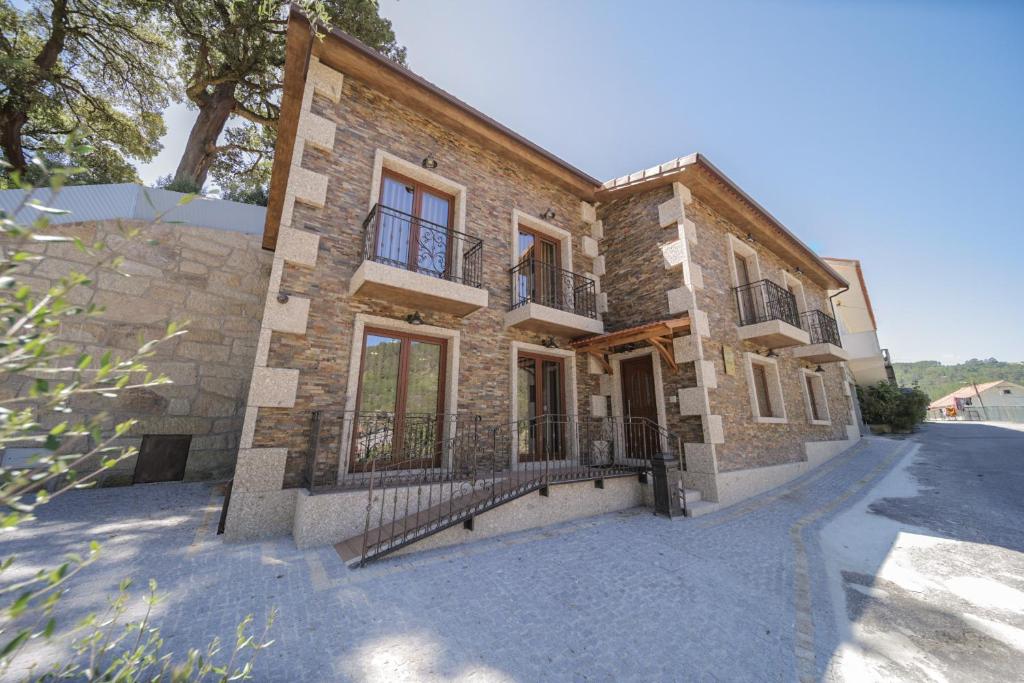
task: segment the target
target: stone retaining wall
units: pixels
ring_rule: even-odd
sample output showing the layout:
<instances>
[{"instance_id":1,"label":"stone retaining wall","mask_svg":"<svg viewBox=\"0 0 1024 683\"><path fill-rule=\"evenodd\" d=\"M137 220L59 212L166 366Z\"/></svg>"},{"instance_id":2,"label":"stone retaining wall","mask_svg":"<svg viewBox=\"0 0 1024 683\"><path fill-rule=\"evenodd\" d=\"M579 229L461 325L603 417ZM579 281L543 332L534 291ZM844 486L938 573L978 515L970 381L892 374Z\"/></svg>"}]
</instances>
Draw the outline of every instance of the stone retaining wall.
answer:
<instances>
[{"instance_id":1,"label":"stone retaining wall","mask_svg":"<svg viewBox=\"0 0 1024 683\"><path fill-rule=\"evenodd\" d=\"M77 399L71 407L75 414L107 413L109 426L131 417L140 419L127 442L139 445L144 434L191 434L192 440L184 479L229 479L233 471L272 255L261 248L260 235L175 224L154 224L137 221L102 221L54 226L47 233L75 235L87 243L102 242L108 247L99 253L104 261L118 255L124 259L118 270L96 266L99 260L66 243L51 243L41 248L46 259L26 266L21 280L40 292L73 270L91 275L93 284L75 289L70 298L76 304L95 304L106 309L94 315L77 317L62 326L57 337L83 353L125 355L138 349L140 341L162 337L169 322L187 322L187 333L160 346L147 364L151 371L167 375L174 384L124 392L118 399L91 397ZM131 483L136 460L132 457L104 475L103 484ZM13 378L1 391L25 392L29 377Z\"/></svg>"}]
</instances>

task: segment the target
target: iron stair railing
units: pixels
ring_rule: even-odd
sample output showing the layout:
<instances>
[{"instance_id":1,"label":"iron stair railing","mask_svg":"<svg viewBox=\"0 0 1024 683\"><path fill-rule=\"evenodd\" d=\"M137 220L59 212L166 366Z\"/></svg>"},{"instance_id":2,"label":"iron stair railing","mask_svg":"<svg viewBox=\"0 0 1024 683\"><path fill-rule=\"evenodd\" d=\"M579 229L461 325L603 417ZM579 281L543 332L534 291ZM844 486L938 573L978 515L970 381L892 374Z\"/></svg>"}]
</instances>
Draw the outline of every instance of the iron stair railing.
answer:
<instances>
[{"instance_id":1,"label":"iron stair railing","mask_svg":"<svg viewBox=\"0 0 1024 683\"><path fill-rule=\"evenodd\" d=\"M367 496L363 533L338 544L337 549L346 563L361 565L443 530L461 523L471 528L475 516L534 491L544 492L551 485L583 481L599 482L613 477L634 476L646 479L655 453L670 451L682 460L681 439L645 417L582 418L575 416L550 415L487 429L461 424L441 448L441 465L423 466L422 458L383 461L372 459L368 461Z\"/></svg>"}]
</instances>

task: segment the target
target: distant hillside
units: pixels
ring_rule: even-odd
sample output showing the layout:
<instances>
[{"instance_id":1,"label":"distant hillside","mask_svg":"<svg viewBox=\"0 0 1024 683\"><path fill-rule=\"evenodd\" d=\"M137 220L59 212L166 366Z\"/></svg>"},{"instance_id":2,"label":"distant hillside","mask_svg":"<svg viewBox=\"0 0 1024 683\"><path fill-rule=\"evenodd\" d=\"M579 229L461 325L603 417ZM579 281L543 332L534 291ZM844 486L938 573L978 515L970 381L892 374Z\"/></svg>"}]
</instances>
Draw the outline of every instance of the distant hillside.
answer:
<instances>
[{"instance_id":1,"label":"distant hillside","mask_svg":"<svg viewBox=\"0 0 1024 683\"><path fill-rule=\"evenodd\" d=\"M943 365L937 361L922 361L910 363L892 363L900 386L917 386L935 400L963 386L973 382L979 383L1000 380L1005 380L1024 385L1024 362L1003 362L991 358L986 360L973 359L957 365Z\"/></svg>"}]
</instances>

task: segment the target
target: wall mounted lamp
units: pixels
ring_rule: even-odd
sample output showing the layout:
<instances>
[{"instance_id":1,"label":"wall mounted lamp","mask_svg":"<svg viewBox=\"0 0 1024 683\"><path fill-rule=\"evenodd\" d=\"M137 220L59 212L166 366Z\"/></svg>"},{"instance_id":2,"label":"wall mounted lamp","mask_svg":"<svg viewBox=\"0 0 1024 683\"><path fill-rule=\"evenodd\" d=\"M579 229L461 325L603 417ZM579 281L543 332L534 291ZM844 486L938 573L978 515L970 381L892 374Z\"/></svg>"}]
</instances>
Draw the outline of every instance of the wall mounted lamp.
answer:
<instances>
[{"instance_id":1,"label":"wall mounted lamp","mask_svg":"<svg viewBox=\"0 0 1024 683\"><path fill-rule=\"evenodd\" d=\"M438 164L437 160L429 155L423 159L422 164L423 167L429 169L433 169L437 168Z\"/></svg>"},{"instance_id":2,"label":"wall mounted lamp","mask_svg":"<svg viewBox=\"0 0 1024 683\"><path fill-rule=\"evenodd\" d=\"M405 317L406 322L412 325L422 325L424 322L419 312L417 311L411 314L410 314Z\"/></svg>"}]
</instances>

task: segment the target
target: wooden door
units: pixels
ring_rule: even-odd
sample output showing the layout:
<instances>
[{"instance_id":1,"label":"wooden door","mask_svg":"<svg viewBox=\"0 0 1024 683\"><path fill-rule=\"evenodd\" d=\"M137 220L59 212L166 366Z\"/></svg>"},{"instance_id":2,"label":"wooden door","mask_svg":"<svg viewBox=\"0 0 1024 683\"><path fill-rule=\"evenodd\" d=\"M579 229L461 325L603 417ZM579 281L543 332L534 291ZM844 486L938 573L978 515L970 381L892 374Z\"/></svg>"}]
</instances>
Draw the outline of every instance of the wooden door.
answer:
<instances>
[{"instance_id":1,"label":"wooden door","mask_svg":"<svg viewBox=\"0 0 1024 683\"><path fill-rule=\"evenodd\" d=\"M565 297L562 290L559 242L520 226L518 241L519 263L526 265L519 270L519 281L516 285L520 300L528 300L543 305L560 308L560 304Z\"/></svg>"},{"instance_id":2,"label":"wooden door","mask_svg":"<svg viewBox=\"0 0 1024 683\"><path fill-rule=\"evenodd\" d=\"M191 435L144 435L133 474L133 483L149 483L169 481L182 481L184 477L190 445Z\"/></svg>"},{"instance_id":3,"label":"wooden door","mask_svg":"<svg viewBox=\"0 0 1024 683\"><path fill-rule=\"evenodd\" d=\"M375 258L379 261L439 278L448 278L452 271L452 240L451 231L453 198L406 177L388 172L382 179L379 203L383 208L377 226Z\"/></svg>"},{"instance_id":4,"label":"wooden door","mask_svg":"<svg viewBox=\"0 0 1024 683\"><path fill-rule=\"evenodd\" d=\"M624 414L624 438L625 454L627 458L650 458L660 449L659 438L657 431L658 419L657 404L653 368L653 355L643 355L620 362L622 393L622 403Z\"/></svg>"},{"instance_id":5,"label":"wooden door","mask_svg":"<svg viewBox=\"0 0 1024 683\"><path fill-rule=\"evenodd\" d=\"M386 330L367 329L365 333L350 463L350 472L369 471L371 460L375 461L377 470L390 468L409 469L439 466L444 428L444 392L446 365L446 340Z\"/></svg>"},{"instance_id":6,"label":"wooden door","mask_svg":"<svg viewBox=\"0 0 1024 683\"><path fill-rule=\"evenodd\" d=\"M565 411L564 366L563 359L521 353L518 360L517 377L517 448L519 462L526 462L565 458L565 433L567 421Z\"/></svg>"},{"instance_id":7,"label":"wooden door","mask_svg":"<svg viewBox=\"0 0 1024 683\"><path fill-rule=\"evenodd\" d=\"M737 283L739 287L737 294L738 304L741 324L750 324L757 321L758 316L753 289L747 285L752 284L747 259L739 254L734 254Z\"/></svg>"}]
</instances>

